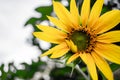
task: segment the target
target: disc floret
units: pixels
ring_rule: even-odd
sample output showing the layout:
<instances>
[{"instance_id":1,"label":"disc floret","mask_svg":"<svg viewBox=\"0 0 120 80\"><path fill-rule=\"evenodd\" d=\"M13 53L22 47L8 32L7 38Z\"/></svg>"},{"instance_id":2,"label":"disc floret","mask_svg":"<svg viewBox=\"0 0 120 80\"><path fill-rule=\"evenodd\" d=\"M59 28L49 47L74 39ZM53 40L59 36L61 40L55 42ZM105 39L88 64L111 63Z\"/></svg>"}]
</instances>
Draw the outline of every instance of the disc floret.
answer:
<instances>
[{"instance_id":1,"label":"disc floret","mask_svg":"<svg viewBox=\"0 0 120 80\"><path fill-rule=\"evenodd\" d=\"M84 28L77 30L73 30L72 32L68 34L68 39L66 39L70 41L70 42L68 45L71 49L72 50L75 50L72 52L85 52L90 53L93 49L95 45L96 41L96 34L95 36L94 31L90 31L86 28ZM74 46L76 46L77 49L73 49L71 48L75 48L75 47L71 47L71 45ZM69 44L71 43L72 40L72 44Z\"/></svg>"}]
</instances>

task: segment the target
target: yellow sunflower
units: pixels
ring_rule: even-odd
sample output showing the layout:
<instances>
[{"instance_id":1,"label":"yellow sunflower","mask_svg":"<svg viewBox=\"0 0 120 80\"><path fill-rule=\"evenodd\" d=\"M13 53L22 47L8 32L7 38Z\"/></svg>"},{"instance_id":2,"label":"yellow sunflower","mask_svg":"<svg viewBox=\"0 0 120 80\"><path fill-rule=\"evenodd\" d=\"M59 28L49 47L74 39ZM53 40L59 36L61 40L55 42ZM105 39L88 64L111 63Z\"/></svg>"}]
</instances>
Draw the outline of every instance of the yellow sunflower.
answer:
<instances>
[{"instance_id":1,"label":"yellow sunflower","mask_svg":"<svg viewBox=\"0 0 120 80\"><path fill-rule=\"evenodd\" d=\"M56 18L48 16L49 20L54 24L55 24L57 28L41 25L37 25L37 27L43 32L34 32L33 35L42 40L57 44L57 45L40 56L46 56L51 54L50 58L58 58L64 56L68 51L72 51L72 56L68 59L67 64L68 64L77 59L77 58L81 58L87 66L90 74L93 80L98 80L97 72L96 67L97 66L98 68L104 75L108 80L113 80L113 75L111 70L106 60L105 59L115 63L120 64L120 46L118 46L112 43L119 42L120 42L120 30L112 31L107 31L113 28L118 24L120 23L120 10L113 10L106 13L100 16L104 0L97 0L90 11L90 0L84 0L82 6L80 16L79 13L78 8L77 8L75 0L71 0L70 5L70 11L67 10L61 3L53 1L53 4L54 10L58 18Z\"/></svg>"}]
</instances>

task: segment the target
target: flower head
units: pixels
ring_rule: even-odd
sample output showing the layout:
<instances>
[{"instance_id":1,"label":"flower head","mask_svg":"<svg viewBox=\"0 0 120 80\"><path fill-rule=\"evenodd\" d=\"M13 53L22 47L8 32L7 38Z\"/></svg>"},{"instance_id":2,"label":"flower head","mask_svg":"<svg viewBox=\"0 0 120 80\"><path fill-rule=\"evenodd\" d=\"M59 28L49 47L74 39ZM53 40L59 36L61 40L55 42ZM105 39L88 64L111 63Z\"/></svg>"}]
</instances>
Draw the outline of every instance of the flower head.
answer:
<instances>
[{"instance_id":1,"label":"flower head","mask_svg":"<svg viewBox=\"0 0 120 80\"><path fill-rule=\"evenodd\" d=\"M58 58L63 56L69 52L67 51L71 51L72 52L72 56L68 59L67 64L68 64L77 59L78 58L82 59L87 66L90 74L93 80L98 80L97 72L96 67L97 66L98 68L104 75L108 80L113 80L113 77L112 72L108 64L105 59L115 63L120 64L120 46L118 46L112 43L119 42L120 42L120 32L119 30L115 31L108 31L113 28L118 24L120 23L120 10L113 10L106 13L100 16L104 0L97 0L90 11L90 0L84 0L82 6L80 16L78 9L76 5L75 0L71 0L70 5L70 11L67 10L61 3L53 1L53 4L54 10L58 18L56 18L48 16L49 20L54 24L55 24L57 28L41 25L37 25L37 27L43 32L36 32L32 33L38 38L52 43L58 44L56 46L50 49L41 56L51 55L50 58Z\"/></svg>"}]
</instances>

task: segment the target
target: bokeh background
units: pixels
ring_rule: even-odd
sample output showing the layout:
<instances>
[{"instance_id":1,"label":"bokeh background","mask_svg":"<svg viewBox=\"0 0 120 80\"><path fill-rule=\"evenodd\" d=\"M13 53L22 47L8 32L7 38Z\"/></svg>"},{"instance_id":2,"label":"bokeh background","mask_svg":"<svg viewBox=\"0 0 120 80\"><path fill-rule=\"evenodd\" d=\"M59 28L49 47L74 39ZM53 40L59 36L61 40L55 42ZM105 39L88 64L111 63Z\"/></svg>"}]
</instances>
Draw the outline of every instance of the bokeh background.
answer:
<instances>
[{"instance_id":1,"label":"bokeh background","mask_svg":"<svg viewBox=\"0 0 120 80\"><path fill-rule=\"evenodd\" d=\"M47 15L55 16L54 12L53 11L52 0L0 0L0 80L85 80L81 74L77 71L77 69L74 70L72 76L70 76L71 74L71 70L72 70L71 66L67 66L67 67L61 62L57 60L52 60L47 57L40 58L39 55L47 50L54 45L41 40L36 39L32 34L32 32L37 31L39 31L35 25L36 24L52 25L48 20L46 16ZM120 9L120 0L105 0L104 2L104 6L102 12L102 14L110 10L115 9ZM110 65L116 77L115 78L116 80L120 80L119 76L120 74L120 65L114 64ZM70 0L56 0L54 1L59 1L69 9L69 4ZM82 69L87 75L86 67L82 62L81 65ZM76 0L80 8L81 3L82 5L82 0ZM104 77L100 72L99 75L99 79L102 80ZM116 29L120 29L120 24L113 28ZM95 1L96 0L91 0L91 4L92 6ZM119 46L119 43L115 43L118 44Z\"/></svg>"}]
</instances>

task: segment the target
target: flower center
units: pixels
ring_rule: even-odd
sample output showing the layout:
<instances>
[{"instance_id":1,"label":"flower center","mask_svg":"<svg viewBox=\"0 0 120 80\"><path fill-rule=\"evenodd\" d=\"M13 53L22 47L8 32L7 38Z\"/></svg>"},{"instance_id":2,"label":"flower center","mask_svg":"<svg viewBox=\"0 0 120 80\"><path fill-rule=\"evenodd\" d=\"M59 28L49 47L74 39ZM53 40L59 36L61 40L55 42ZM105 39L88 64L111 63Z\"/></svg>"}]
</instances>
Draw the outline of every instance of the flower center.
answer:
<instances>
[{"instance_id":1,"label":"flower center","mask_svg":"<svg viewBox=\"0 0 120 80\"><path fill-rule=\"evenodd\" d=\"M69 38L70 38L77 47L78 52L79 51L82 51L87 49L90 43L90 34L89 36L86 32L82 31L76 31L72 32L72 33Z\"/></svg>"}]
</instances>

